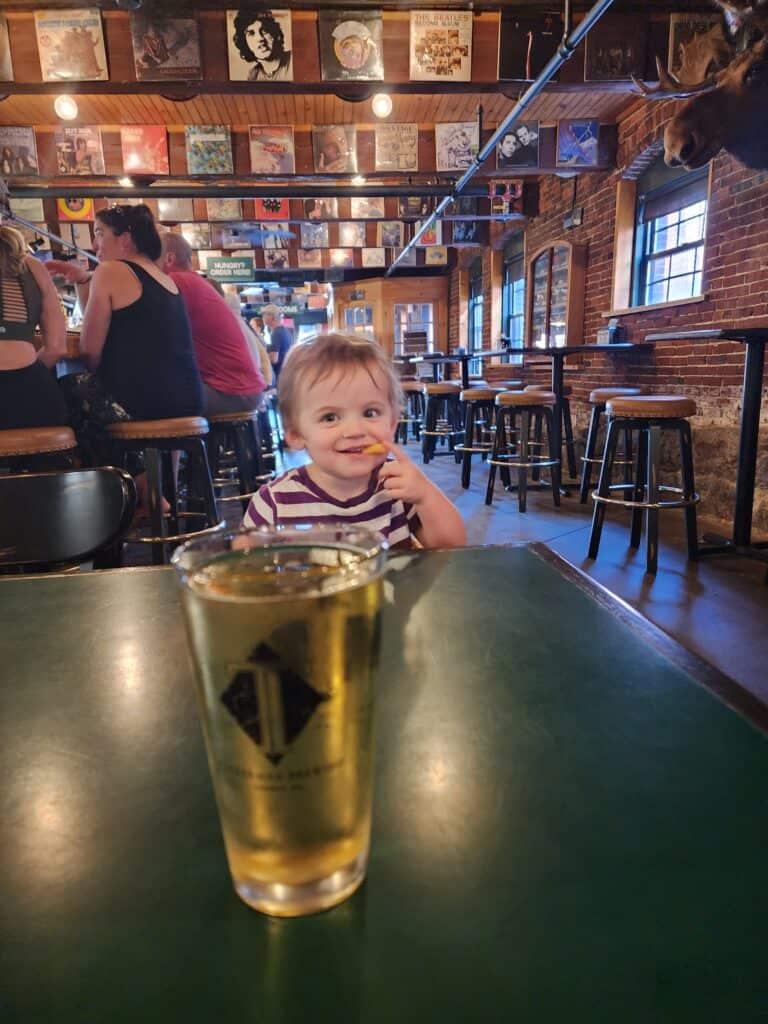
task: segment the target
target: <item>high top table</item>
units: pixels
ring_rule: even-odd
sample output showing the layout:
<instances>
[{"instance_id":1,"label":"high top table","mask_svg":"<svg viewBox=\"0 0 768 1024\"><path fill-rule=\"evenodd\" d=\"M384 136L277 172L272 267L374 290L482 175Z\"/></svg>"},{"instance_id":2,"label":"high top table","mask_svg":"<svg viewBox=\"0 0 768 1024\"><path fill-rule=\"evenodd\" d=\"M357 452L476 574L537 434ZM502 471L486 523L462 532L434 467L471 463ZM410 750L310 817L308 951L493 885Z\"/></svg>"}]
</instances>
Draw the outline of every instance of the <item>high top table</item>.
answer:
<instances>
[{"instance_id":1,"label":"high top table","mask_svg":"<svg viewBox=\"0 0 768 1024\"><path fill-rule=\"evenodd\" d=\"M207 770L173 571L153 568L0 581L0 772L2 938L0 1008L2 1024L196 1024L350 1024L607 1021L631 1024L759 1021L768 1009L768 889L765 885L767 745L764 735L705 687L711 687L765 728L765 708L625 609L626 620L580 576L526 548L493 548L399 556L392 561L393 603L386 609L377 703L377 758L372 855L367 883L352 899L324 915L285 921L264 918L237 900L228 875Z\"/></svg>"},{"instance_id":2,"label":"high top table","mask_svg":"<svg viewBox=\"0 0 768 1024\"><path fill-rule=\"evenodd\" d=\"M768 563L768 543L752 541L751 537L765 354L765 346L768 341L768 328L736 328L701 330L682 332L653 332L644 336L646 344L680 340L697 341L730 340L745 344L746 351L742 395L742 404L733 527L731 539L704 536L712 543L700 546L699 553L703 555L720 554L735 554Z\"/></svg>"}]
</instances>

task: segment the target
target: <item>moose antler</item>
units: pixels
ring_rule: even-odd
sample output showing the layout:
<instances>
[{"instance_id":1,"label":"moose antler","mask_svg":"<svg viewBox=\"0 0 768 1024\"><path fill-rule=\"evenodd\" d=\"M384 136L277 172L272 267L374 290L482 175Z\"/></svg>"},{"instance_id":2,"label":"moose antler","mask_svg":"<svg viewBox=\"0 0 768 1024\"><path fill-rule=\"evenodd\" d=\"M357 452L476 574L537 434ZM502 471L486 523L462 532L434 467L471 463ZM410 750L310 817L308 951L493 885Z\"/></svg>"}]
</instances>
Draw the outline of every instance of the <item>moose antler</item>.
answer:
<instances>
[{"instance_id":1,"label":"moose antler","mask_svg":"<svg viewBox=\"0 0 768 1024\"><path fill-rule=\"evenodd\" d=\"M656 62L659 81L658 86L648 86L633 75L632 80L637 90L649 100L664 100L674 98L685 98L711 91L716 88L718 78L717 74L708 76L704 81L694 84L684 84L675 75L668 71L657 55Z\"/></svg>"}]
</instances>

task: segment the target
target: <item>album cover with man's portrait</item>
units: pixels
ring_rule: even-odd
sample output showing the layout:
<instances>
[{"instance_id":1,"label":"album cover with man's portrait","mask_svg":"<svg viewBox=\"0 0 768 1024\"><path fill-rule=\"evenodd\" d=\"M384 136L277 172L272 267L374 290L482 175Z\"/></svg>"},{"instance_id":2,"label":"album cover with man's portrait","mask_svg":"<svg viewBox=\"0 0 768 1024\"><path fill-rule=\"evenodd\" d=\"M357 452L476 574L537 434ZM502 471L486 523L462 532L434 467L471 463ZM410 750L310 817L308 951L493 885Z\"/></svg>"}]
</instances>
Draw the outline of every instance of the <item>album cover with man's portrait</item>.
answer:
<instances>
[{"instance_id":1,"label":"album cover with man's portrait","mask_svg":"<svg viewBox=\"0 0 768 1024\"><path fill-rule=\"evenodd\" d=\"M323 125L313 129L312 134L314 161L314 170L319 173L357 173L356 128L352 125Z\"/></svg>"},{"instance_id":2,"label":"album cover with man's portrait","mask_svg":"<svg viewBox=\"0 0 768 1024\"><path fill-rule=\"evenodd\" d=\"M501 139L496 148L496 167L501 170L512 168L534 168L539 166L539 144L540 126L538 121L520 122L508 131Z\"/></svg>"},{"instance_id":3,"label":"album cover with man's portrait","mask_svg":"<svg viewBox=\"0 0 768 1024\"><path fill-rule=\"evenodd\" d=\"M146 13L137 13L130 16L130 23L135 71L137 81L179 81L200 80L202 73L198 25L194 17L174 18Z\"/></svg>"},{"instance_id":4,"label":"album cover with man's portrait","mask_svg":"<svg viewBox=\"0 0 768 1024\"><path fill-rule=\"evenodd\" d=\"M381 81L384 77L382 31L382 14L380 10L337 10L319 10L318 21L319 43L322 79L326 81Z\"/></svg>"},{"instance_id":5,"label":"album cover with man's portrait","mask_svg":"<svg viewBox=\"0 0 768 1024\"><path fill-rule=\"evenodd\" d=\"M645 69L647 25L638 22L637 18L608 12L587 35L585 45L584 81L629 81L633 76L643 79Z\"/></svg>"},{"instance_id":6,"label":"album cover with man's portrait","mask_svg":"<svg viewBox=\"0 0 768 1024\"><path fill-rule=\"evenodd\" d=\"M233 81L293 81L291 12L287 10L250 7L226 11L229 78Z\"/></svg>"},{"instance_id":7,"label":"album cover with man's portrait","mask_svg":"<svg viewBox=\"0 0 768 1024\"><path fill-rule=\"evenodd\" d=\"M338 219L338 200L334 197L326 197L322 198L303 199L304 217L309 220L316 221L334 220Z\"/></svg>"}]
</instances>

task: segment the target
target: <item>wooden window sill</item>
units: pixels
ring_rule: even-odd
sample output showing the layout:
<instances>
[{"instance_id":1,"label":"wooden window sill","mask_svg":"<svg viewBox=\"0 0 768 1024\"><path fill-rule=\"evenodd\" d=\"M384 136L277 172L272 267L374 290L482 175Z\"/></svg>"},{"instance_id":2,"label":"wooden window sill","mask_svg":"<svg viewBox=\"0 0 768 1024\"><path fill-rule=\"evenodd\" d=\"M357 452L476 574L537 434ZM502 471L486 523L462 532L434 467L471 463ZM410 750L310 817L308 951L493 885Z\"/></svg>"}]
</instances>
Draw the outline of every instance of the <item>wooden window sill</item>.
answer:
<instances>
[{"instance_id":1,"label":"wooden window sill","mask_svg":"<svg viewBox=\"0 0 768 1024\"><path fill-rule=\"evenodd\" d=\"M674 307L700 303L707 300L709 296L706 293L701 295L682 300L617 309L601 313L601 317L606 318L629 315L651 311L661 310Z\"/></svg>"}]
</instances>

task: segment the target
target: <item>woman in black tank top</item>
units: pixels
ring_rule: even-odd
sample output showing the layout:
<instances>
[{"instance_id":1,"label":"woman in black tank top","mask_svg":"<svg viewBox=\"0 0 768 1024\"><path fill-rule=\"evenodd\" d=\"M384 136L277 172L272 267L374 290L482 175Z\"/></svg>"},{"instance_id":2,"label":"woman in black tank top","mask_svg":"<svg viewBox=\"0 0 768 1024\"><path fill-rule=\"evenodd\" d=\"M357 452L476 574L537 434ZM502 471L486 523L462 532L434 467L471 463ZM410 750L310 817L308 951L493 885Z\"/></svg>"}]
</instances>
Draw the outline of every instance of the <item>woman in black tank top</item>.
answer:
<instances>
[{"instance_id":1,"label":"woman in black tank top","mask_svg":"<svg viewBox=\"0 0 768 1024\"><path fill-rule=\"evenodd\" d=\"M54 260L47 264L53 273L63 273L76 285L84 319L81 334L81 353L92 373L66 379L65 385L76 431L91 447L98 439L99 427L122 418L153 419L201 415L203 406L201 386L186 309L174 283L153 263L160 256L161 242L150 209L144 204L137 206L114 206L97 214L95 229L96 250L103 263L91 274L72 264Z\"/></svg>"}]
</instances>

